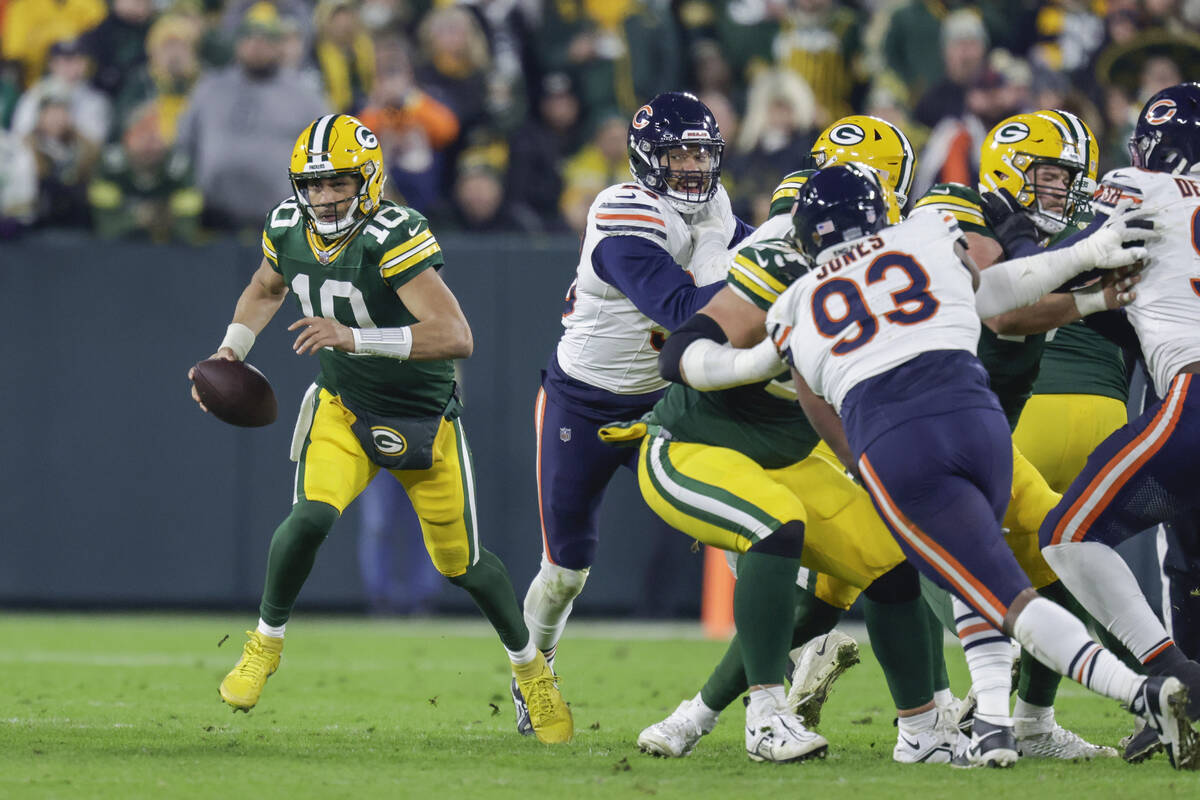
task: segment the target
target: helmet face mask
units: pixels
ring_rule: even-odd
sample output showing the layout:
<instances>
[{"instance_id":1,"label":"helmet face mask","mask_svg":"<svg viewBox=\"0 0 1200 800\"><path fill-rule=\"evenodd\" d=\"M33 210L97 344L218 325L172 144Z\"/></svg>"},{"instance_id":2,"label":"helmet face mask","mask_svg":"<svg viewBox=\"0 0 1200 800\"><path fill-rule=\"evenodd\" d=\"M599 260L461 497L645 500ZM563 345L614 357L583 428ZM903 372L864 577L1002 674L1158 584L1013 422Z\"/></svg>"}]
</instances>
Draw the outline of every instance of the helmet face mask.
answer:
<instances>
[{"instance_id":1,"label":"helmet face mask","mask_svg":"<svg viewBox=\"0 0 1200 800\"><path fill-rule=\"evenodd\" d=\"M718 192L722 156L725 144L711 111L692 94L671 92L659 95L638 110L631 121L628 136L628 152L631 173L641 186L661 196L680 213L691 214L701 209Z\"/></svg>"},{"instance_id":2,"label":"helmet face mask","mask_svg":"<svg viewBox=\"0 0 1200 800\"><path fill-rule=\"evenodd\" d=\"M1089 207L1098 165L1098 146L1089 128L1075 114L1054 110L1014 115L1002 121L987 134L982 148L979 189L985 191L1007 190L1026 211L1039 230L1050 236L1065 229L1078 212ZM1059 177L1058 181L1049 181L1050 176Z\"/></svg>"},{"instance_id":3,"label":"helmet face mask","mask_svg":"<svg viewBox=\"0 0 1200 800\"><path fill-rule=\"evenodd\" d=\"M825 167L811 177L800 190L793 211L793 227L791 235L794 245L811 261L816 261L823 252L849 241L873 234L887 226L889 213L880 179L872 170L853 163Z\"/></svg>"},{"instance_id":4,"label":"helmet face mask","mask_svg":"<svg viewBox=\"0 0 1200 800\"><path fill-rule=\"evenodd\" d=\"M1128 144L1132 166L1179 175L1190 172L1200 164L1200 83L1182 83L1160 91L1149 99L1142 110Z\"/></svg>"},{"instance_id":5,"label":"helmet face mask","mask_svg":"<svg viewBox=\"0 0 1200 800\"><path fill-rule=\"evenodd\" d=\"M302 132L293 149L289 171L293 192L310 230L326 239L340 239L379 208L386 178L377 137L355 117L335 114L319 118ZM328 191L338 177L352 177L357 183L353 194L340 197ZM314 205L310 198L311 190L318 181L327 190L320 193L321 206ZM330 215L328 207L331 203L338 212L345 200L351 200L345 213Z\"/></svg>"}]
</instances>

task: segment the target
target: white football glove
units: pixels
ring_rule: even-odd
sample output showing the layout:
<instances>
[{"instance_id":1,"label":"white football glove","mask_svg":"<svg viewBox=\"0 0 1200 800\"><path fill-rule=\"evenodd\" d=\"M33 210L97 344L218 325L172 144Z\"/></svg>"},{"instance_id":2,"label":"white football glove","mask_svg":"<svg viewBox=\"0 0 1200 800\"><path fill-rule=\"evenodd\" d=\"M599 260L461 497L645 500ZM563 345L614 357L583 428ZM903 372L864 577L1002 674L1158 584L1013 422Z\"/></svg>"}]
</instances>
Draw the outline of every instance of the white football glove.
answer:
<instances>
[{"instance_id":1,"label":"white football glove","mask_svg":"<svg viewBox=\"0 0 1200 800\"><path fill-rule=\"evenodd\" d=\"M1142 206L1133 207L1131 199L1123 199L1114 209L1112 214L1094 233L1072 246L1085 269L1114 269L1128 266L1148 258L1148 252L1145 244L1160 238L1161 233L1153 229L1153 211ZM1137 227L1145 223L1150 227Z\"/></svg>"}]
</instances>

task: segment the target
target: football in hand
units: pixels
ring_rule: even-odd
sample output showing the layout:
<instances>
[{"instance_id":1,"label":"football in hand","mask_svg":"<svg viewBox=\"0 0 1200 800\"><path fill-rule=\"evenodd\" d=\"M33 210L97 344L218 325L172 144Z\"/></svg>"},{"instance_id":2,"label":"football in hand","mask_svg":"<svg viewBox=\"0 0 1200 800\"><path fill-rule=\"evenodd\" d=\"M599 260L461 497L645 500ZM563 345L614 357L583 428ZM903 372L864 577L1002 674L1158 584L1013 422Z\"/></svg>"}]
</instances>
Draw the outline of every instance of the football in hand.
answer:
<instances>
[{"instance_id":1,"label":"football in hand","mask_svg":"<svg viewBox=\"0 0 1200 800\"><path fill-rule=\"evenodd\" d=\"M201 401L210 413L226 423L244 427L257 427L271 424L277 417L277 402L273 391L268 381L260 371L244 362L213 358L196 363L192 376L193 382Z\"/></svg>"}]
</instances>

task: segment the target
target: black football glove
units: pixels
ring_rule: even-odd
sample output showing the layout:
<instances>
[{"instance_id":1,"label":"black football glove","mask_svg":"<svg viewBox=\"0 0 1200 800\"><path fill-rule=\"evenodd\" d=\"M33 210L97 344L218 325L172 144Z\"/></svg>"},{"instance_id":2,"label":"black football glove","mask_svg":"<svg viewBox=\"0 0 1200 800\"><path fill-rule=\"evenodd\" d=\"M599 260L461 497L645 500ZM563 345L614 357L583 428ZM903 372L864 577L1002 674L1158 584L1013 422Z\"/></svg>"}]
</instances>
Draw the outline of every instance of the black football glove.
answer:
<instances>
[{"instance_id":1,"label":"black football glove","mask_svg":"<svg viewBox=\"0 0 1200 800\"><path fill-rule=\"evenodd\" d=\"M1030 244L1036 246L1040 236L1039 231L1032 220L1007 189L1001 188L995 192L982 192L981 197L981 208L986 221L1004 249L1006 257L1011 258L1022 245Z\"/></svg>"}]
</instances>

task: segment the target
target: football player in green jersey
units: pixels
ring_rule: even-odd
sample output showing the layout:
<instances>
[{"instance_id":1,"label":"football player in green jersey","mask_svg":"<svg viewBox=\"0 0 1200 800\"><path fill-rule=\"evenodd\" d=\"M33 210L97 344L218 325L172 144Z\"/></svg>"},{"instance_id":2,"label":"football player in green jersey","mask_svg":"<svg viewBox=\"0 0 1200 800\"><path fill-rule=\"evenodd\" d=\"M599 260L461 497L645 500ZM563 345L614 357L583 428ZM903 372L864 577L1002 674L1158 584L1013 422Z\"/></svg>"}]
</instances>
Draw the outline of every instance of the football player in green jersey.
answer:
<instances>
[{"instance_id":1,"label":"football player in green jersey","mask_svg":"<svg viewBox=\"0 0 1200 800\"><path fill-rule=\"evenodd\" d=\"M1088 187L1095 182L1098 158L1094 136L1083 121L1069 112L1045 110L1008 117L993 128L983 141L979 190L957 184L938 184L915 203L914 214L927 209L955 217L966 236L969 253L981 270L1012 257L1027 255L1076 231L1090 209ZM1136 275L1117 283L1078 292L1050 294L1036 304L985 320L977 351L1011 425L1015 428L1036 379L1048 330L1074 323L1086 315L1131 302ZM1094 746L1056 723L1052 706L1061 676L1025 653L1021 659L1018 698L1012 715L1018 751L1025 757L1077 759L1116 755L1111 748ZM1005 522L1009 544L1038 591L1078 613L1079 609L1039 553L1036 531L1058 495L1021 450L1014 446L1014 490ZM990 717L1007 717L1009 684L1006 656L997 642L991 655L984 646L966 650L968 658L992 663L981 670L994 676L994 685L976 686ZM960 630L974 620L960 620Z\"/></svg>"},{"instance_id":2,"label":"football player in green jersey","mask_svg":"<svg viewBox=\"0 0 1200 800\"><path fill-rule=\"evenodd\" d=\"M257 629L250 632L240 660L219 686L220 697L236 710L249 711L258 701L266 681L279 665L286 623L319 548L339 516L382 467L403 485L419 518L425 545L436 568L452 583L465 588L498 632L528 705L534 732L543 742L564 742L573 736L572 718L547 664L531 640L504 564L479 544L471 458L459 414L452 359L470 356L473 346L470 328L455 298L437 274L444 261L440 247L421 214L383 199L384 170L376 135L350 115L329 115L312 122L296 141L289 172L295 195L270 211L262 238L263 260L237 302L231 326L215 357L242 360L291 290L303 315L288 328L297 332L294 351L318 356L321 371L302 402L291 451L297 470L292 510L272 536Z\"/></svg>"}]
</instances>

